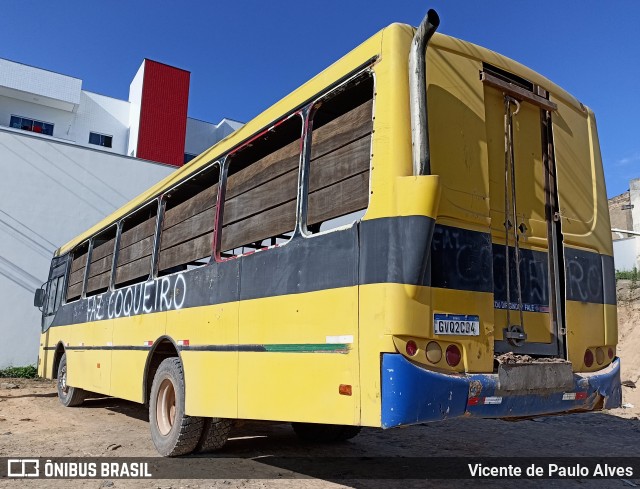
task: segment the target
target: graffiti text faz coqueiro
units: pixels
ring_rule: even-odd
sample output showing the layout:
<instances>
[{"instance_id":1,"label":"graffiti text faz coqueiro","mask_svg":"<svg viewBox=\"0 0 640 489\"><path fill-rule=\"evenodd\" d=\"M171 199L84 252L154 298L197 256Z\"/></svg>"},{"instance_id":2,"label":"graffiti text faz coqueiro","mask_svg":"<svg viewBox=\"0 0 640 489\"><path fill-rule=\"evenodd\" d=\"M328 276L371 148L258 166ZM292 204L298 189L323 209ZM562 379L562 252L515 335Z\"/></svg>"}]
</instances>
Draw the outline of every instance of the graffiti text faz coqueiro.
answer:
<instances>
[{"instance_id":1,"label":"graffiti text faz coqueiro","mask_svg":"<svg viewBox=\"0 0 640 489\"><path fill-rule=\"evenodd\" d=\"M177 274L155 280L137 284L114 291L107 292L88 298L87 311L87 322L91 321L132 316L141 314L165 311L175 309L181 309L184 304L186 295L186 282L182 274Z\"/></svg>"}]
</instances>

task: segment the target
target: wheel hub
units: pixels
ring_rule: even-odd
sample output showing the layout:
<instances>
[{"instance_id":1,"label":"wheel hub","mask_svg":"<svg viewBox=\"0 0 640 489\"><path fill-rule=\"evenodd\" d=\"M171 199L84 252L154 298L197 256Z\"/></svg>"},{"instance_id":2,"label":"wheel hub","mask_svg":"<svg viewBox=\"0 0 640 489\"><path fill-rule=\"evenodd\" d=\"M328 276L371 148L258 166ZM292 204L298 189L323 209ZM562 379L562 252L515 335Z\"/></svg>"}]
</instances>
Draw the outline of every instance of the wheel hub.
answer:
<instances>
[{"instance_id":1,"label":"wheel hub","mask_svg":"<svg viewBox=\"0 0 640 489\"><path fill-rule=\"evenodd\" d=\"M163 436L168 435L174 424L176 416L176 398L174 384L168 379L164 379L161 384L158 391L156 406L156 418L158 429Z\"/></svg>"}]
</instances>

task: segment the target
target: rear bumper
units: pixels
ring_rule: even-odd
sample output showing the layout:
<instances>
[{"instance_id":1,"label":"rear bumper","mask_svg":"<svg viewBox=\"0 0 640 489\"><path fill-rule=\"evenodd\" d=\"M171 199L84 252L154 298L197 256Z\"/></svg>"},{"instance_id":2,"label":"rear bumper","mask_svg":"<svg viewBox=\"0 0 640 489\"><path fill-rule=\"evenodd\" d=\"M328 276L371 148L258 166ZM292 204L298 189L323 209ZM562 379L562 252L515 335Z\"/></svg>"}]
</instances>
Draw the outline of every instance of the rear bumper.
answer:
<instances>
[{"instance_id":1,"label":"rear bumper","mask_svg":"<svg viewBox=\"0 0 640 489\"><path fill-rule=\"evenodd\" d=\"M609 366L597 372L574 374L574 388L570 390L541 390L515 393L501 391L497 374L481 374L451 375L434 372L415 365L399 354L384 354L382 362L382 427L387 428L463 416L471 416L485 418L498 418L521 417L620 407L621 402L620 361L617 357Z\"/></svg>"}]
</instances>

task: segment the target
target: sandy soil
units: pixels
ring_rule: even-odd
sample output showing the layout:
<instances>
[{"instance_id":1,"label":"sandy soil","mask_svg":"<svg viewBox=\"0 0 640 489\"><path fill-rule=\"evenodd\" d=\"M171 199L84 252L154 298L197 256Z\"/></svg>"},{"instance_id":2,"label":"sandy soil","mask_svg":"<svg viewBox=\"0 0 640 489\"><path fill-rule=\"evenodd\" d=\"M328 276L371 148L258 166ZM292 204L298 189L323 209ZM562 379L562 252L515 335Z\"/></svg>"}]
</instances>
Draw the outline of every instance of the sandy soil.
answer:
<instances>
[{"instance_id":1,"label":"sandy soil","mask_svg":"<svg viewBox=\"0 0 640 489\"><path fill-rule=\"evenodd\" d=\"M636 327L640 324L640 283L633 283L627 280L620 280L617 284L618 312L618 328L619 340L617 352L621 359L621 380L636 384L638 388L623 387L623 403L630 403L634 407L621 410L615 410L615 414L630 417L638 417L640 413L640 328Z\"/></svg>"},{"instance_id":2,"label":"sandy soil","mask_svg":"<svg viewBox=\"0 0 640 489\"><path fill-rule=\"evenodd\" d=\"M368 428L352 441L330 446L301 444L287 424L246 423L234 429L222 455L234 458L240 466L247 466L249 474L256 457L273 456L348 457L513 456L610 456L617 457L640 456L640 384L638 388L624 387L624 402L634 406L605 412L541 418L530 421L510 422L498 420L459 419L386 431ZM108 398L87 400L80 408L65 408L57 401L54 382L42 380L3 380L19 384L19 389L0 389L0 456L44 457L91 456L125 457L130 456L158 456L150 440L147 409L134 403ZM287 487L304 489L338 487L366 488L371 487L578 487L582 488L619 487L640 487L640 474L637 479L541 481L417 481L343 480L335 482L315 478L294 479L172 480L138 481L111 480L71 481L35 481L19 482L0 479L0 487L33 487L152 488L239 487L256 488ZM640 288L622 281L618 286L619 304L619 355L623 361L622 381L640 382L640 330L634 327L640 320Z\"/></svg>"}]
</instances>

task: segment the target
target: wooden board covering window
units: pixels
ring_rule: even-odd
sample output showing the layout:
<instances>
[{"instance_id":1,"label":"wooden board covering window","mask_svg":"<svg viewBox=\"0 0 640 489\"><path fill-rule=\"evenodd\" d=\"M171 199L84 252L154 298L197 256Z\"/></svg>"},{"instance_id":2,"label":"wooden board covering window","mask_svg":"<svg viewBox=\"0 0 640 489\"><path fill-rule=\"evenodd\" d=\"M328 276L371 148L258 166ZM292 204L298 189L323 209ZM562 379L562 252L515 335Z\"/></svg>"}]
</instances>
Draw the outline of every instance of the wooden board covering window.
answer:
<instances>
[{"instance_id":1,"label":"wooden board covering window","mask_svg":"<svg viewBox=\"0 0 640 489\"><path fill-rule=\"evenodd\" d=\"M143 281L147 279L151 271L151 257L153 252L155 231L156 227L156 216L154 211L152 216L145 219L133 227L127 228L126 221L124 230L121 235L117 260L116 285L126 284L135 280ZM148 215L150 211L147 207L142 212Z\"/></svg>"},{"instance_id":2,"label":"wooden board covering window","mask_svg":"<svg viewBox=\"0 0 640 489\"><path fill-rule=\"evenodd\" d=\"M112 230L110 239L106 241L96 239L94 242L89 268L86 294L90 295L97 292L103 291L109 287L110 282L114 248L115 242L115 229Z\"/></svg>"},{"instance_id":3,"label":"wooden board covering window","mask_svg":"<svg viewBox=\"0 0 640 489\"><path fill-rule=\"evenodd\" d=\"M68 282L68 286L66 300L71 301L77 299L81 296L83 284L85 268L87 259L87 251L86 244L84 250L77 250L73 252L74 257L72 261Z\"/></svg>"},{"instance_id":4,"label":"wooden board covering window","mask_svg":"<svg viewBox=\"0 0 640 489\"><path fill-rule=\"evenodd\" d=\"M308 225L317 223L366 208L368 203L370 147L372 127L372 99L315 130L312 144ZM227 183L221 251L226 251L273 236L284 234L293 230L295 221L300 142L294 141L257 161L243 170L229 176Z\"/></svg>"},{"instance_id":5,"label":"wooden board covering window","mask_svg":"<svg viewBox=\"0 0 640 489\"><path fill-rule=\"evenodd\" d=\"M300 141L296 140L258 160L247 167L228 177L225 197L221 251L225 251L292 231L295 227L296 205L300 145Z\"/></svg>"},{"instance_id":6,"label":"wooden board covering window","mask_svg":"<svg viewBox=\"0 0 640 489\"><path fill-rule=\"evenodd\" d=\"M364 209L368 206L369 190L370 151L372 128L372 100L369 100L313 131L312 137L311 156L309 179L309 195L307 224L311 225Z\"/></svg>"},{"instance_id":7,"label":"wooden board covering window","mask_svg":"<svg viewBox=\"0 0 640 489\"><path fill-rule=\"evenodd\" d=\"M171 197L167 202L167 209L164 216L160 245L158 270L161 272L177 266L181 266L212 255L212 243L216 209L216 202L218 190L218 183L202 190L187 200L171 208Z\"/></svg>"}]
</instances>

